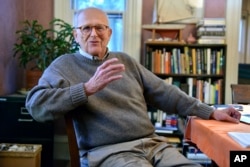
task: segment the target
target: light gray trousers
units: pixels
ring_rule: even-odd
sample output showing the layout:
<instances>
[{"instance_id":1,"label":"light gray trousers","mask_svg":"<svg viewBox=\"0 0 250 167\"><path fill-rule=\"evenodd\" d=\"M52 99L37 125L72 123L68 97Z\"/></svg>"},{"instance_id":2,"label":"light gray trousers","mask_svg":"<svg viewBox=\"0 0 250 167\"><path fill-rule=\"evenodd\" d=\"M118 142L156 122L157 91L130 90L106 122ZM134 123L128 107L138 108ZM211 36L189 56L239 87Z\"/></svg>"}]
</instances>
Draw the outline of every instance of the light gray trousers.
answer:
<instances>
[{"instance_id":1,"label":"light gray trousers","mask_svg":"<svg viewBox=\"0 0 250 167\"><path fill-rule=\"evenodd\" d=\"M101 147L90 150L86 156L81 158L81 167L179 167L183 166L188 167L201 167L201 165L195 163L185 158L177 149L172 147L172 146L167 144L167 138L158 136L153 138L146 138L122 143L111 145Z\"/></svg>"}]
</instances>

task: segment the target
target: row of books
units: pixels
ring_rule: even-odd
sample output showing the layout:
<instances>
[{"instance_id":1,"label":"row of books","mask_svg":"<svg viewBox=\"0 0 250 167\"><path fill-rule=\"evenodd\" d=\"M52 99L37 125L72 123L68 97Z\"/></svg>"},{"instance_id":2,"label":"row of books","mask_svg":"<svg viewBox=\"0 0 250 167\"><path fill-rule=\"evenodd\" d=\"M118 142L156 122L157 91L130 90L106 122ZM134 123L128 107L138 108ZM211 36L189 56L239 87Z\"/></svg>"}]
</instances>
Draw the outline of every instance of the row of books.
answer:
<instances>
[{"instance_id":1,"label":"row of books","mask_svg":"<svg viewBox=\"0 0 250 167\"><path fill-rule=\"evenodd\" d=\"M202 23L197 25L197 43L202 44L225 44L226 42L226 22L224 18L204 18Z\"/></svg>"},{"instance_id":2,"label":"row of books","mask_svg":"<svg viewBox=\"0 0 250 167\"><path fill-rule=\"evenodd\" d=\"M165 79L165 80L168 84L172 84L178 87L187 94L192 97L194 97L207 104L221 104L224 102L222 101L223 95L223 79L219 79L212 81L212 79L210 78L204 79L200 79L189 77L187 79L185 83L183 83L179 80L173 80L172 76Z\"/></svg>"},{"instance_id":3,"label":"row of books","mask_svg":"<svg viewBox=\"0 0 250 167\"><path fill-rule=\"evenodd\" d=\"M149 108L148 111L148 115L151 120L151 121L155 126L155 132L158 133L174 133L174 131L178 131L178 116L173 114L174 115L169 115L161 110L153 108Z\"/></svg>"},{"instance_id":4,"label":"row of books","mask_svg":"<svg viewBox=\"0 0 250 167\"><path fill-rule=\"evenodd\" d=\"M205 154L202 152L197 148L189 145L185 146L188 147L186 152L185 155L187 158L188 159L200 164L209 165L212 163L211 159Z\"/></svg>"},{"instance_id":5,"label":"row of books","mask_svg":"<svg viewBox=\"0 0 250 167\"><path fill-rule=\"evenodd\" d=\"M220 74L224 74L224 69L223 69L225 62L224 49L206 48L190 48L187 46L185 46L183 51L179 48L174 48L169 51L168 52L166 48L153 50L152 48L148 47L147 50L147 57L145 65L148 69L155 73L162 74L214 74L218 75Z\"/></svg>"}]
</instances>

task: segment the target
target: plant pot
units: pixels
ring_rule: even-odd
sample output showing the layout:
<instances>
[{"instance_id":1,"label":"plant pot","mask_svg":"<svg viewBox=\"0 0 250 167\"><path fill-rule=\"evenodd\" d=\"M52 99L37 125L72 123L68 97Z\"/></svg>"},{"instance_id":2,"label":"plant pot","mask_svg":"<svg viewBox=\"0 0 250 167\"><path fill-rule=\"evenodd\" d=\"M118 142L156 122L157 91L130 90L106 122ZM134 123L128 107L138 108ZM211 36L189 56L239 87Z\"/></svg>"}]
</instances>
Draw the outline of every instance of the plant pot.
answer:
<instances>
[{"instance_id":1,"label":"plant pot","mask_svg":"<svg viewBox=\"0 0 250 167\"><path fill-rule=\"evenodd\" d=\"M38 84L38 81L42 75L42 71L38 70L28 70L26 73L26 89L29 90Z\"/></svg>"}]
</instances>

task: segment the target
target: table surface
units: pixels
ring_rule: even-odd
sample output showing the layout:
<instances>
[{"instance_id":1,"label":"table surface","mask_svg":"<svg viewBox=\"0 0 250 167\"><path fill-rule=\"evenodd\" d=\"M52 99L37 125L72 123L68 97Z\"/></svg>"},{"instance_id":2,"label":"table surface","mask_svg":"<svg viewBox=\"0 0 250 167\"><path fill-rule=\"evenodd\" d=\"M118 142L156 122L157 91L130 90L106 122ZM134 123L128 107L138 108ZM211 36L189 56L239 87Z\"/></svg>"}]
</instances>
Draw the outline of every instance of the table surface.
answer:
<instances>
[{"instance_id":1,"label":"table surface","mask_svg":"<svg viewBox=\"0 0 250 167\"><path fill-rule=\"evenodd\" d=\"M250 125L249 125L242 123L237 124L228 122L225 122L213 120L203 120L199 118L195 117L190 117L189 121L188 121L185 133L185 139L189 140L193 143L204 153L215 162L218 166L229 167L230 159L230 151L233 150L241 151L242 150L249 150L250 152L250 148L245 148L243 147L231 138L228 134L228 132L249 132L250 134Z\"/></svg>"}]
</instances>

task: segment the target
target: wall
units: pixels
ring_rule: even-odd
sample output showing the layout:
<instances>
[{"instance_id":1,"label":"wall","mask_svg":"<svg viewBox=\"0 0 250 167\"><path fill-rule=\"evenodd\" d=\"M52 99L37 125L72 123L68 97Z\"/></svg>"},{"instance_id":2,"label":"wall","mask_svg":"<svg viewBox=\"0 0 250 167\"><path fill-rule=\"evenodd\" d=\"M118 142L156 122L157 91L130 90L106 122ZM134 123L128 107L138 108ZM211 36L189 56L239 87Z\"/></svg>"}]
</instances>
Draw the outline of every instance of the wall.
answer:
<instances>
[{"instance_id":1,"label":"wall","mask_svg":"<svg viewBox=\"0 0 250 167\"><path fill-rule=\"evenodd\" d=\"M205 0L205 1L204 17L211 18L216 18L220 17L225 18L226 16L226 1L228 0Z\"/></svg>"},{"instance_id":2,"label":"wall","mask_svg":"<svg viewBox=\"0 0 250 167\"><path fill-rule=\"evenodd\" d=\"M240 49L240 53L239 62L241 63L245 63L250 64L250 32L250 0L243 0L242 3L242 16L244 19L245 20L242 31L244 32L241 34L245 35L240 38L242 38L241 40L242 44Z\"/></svg>"},{"instance_id":3,"label":"wall","mask_svg":"<svg viewBox=\"0 0 250 167\"><path fill-rule=\"evenodd\" d=\"M19 82L18 81L22 80L22 71L17 67L16 63L17 62L13 60L12 53L12 48L13 44L15 41L15 32L18 26L18 22L24 18L23 9L23 0L0 0L0 20L1 24L0 29L0 67L0 95L7 94L11 92L17 88L15 87L21 86Z\"/></svg>"},{"instance_id":4,"label":"wall","mask_svg":"<svg viewBox=\"0 0 250 167\"><path fill-rule=\"evenodd\" d=\"M19 67L18 60L13 58L13 53L12 49L13 45L16 41L16 36L15 31L21 28L19 23L26 19L36 19L46 27L48 23L53 17L53 1L49 0L42 0L44 1L36 0L0 0L0 20L1 24L0 29L0 37L1 35L0 42L0 95L4 95L16 92L20 88L24 87L25 83L25 71Z\"/></svg>"}]
</instances>

